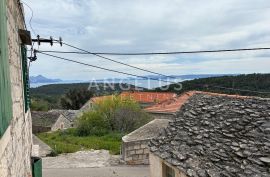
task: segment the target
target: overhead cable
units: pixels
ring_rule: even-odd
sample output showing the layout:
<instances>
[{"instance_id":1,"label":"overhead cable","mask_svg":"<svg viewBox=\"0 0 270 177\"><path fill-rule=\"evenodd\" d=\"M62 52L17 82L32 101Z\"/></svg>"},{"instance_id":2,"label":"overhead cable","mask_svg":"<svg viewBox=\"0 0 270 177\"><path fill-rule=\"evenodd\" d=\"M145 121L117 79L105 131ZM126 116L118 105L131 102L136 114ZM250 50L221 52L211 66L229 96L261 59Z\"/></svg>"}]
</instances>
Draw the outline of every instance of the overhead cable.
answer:
<instances>
[{"instance_id":1,"label":"overhead cable","mask_svg":"<svg viewBox=\"0 0 270 177\"><path fill-rule=\"evenodd\" d=\"M43 51L41 52L52 53L58 53L77 54L82 54L101 55L167 55L186 54L190 54L209 53L215 53L228 52L232 52L251 51L255 51L266 50L270 50L270 47L251 48L247 48L229 49L211 50L207 50L189 51L184 51L166 52L147 52L143 53L141 52L135 53L131 53L113 52L90 52L76 47L71 45L69 45L68 46L84 52L70 51ZM65 44L67 45L66 43Z\"/></svg>"},{"instance_id":2,"label":"overhead cable","mask_svg":"<svg viewBox=\"0 0 270 177\"><path fill-rule=\"evenodd\" d=\"M124 72L120 71L118 71L111 69L98 66L89 64L88 63L80 62L75 60L62 57L54 55L49 54L39 51L37 51L38 53L49 56L59 59L75 63L83 65L88 66L95 68L98 68L99 69L108 71L122 74L136 77L146 79L160 81L168 83L178 84L177 83L172 81L159 79L158 78L154 78L143 76L138 75Z\"/></svg>"},{"instance_id":3,"label":"overhead cable","mask_svg":"<svg viewBox=\"0 0 270 177\"><path fill-rule=\"evenodd\" d=\"M133 68L143 71L157 75L162 76L168 78L177 79L177 78L172 76L166 75L152 71L138 67L125 63L118 61L107 57L101 56L103 55L96 54L91 52L77 47L66 43L65 42L61 42L65 45L78 50L85 52L85 53L93 55L106 60L112 61L112 62L127 66Z\"/></svg>"}]
</instances>

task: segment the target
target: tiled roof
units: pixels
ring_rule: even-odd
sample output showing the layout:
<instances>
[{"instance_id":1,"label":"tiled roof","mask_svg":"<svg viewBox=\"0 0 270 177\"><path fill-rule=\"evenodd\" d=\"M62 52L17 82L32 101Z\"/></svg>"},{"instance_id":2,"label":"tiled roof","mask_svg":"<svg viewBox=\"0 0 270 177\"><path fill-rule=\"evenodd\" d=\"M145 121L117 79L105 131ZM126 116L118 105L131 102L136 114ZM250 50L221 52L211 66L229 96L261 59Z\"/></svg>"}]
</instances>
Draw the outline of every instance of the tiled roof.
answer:
<instances>
[{"instance_id":1,"label":"tiled roof","mask_svg":"<svg viewBox=\"0 0 270 177\"><path fill-rule=\"evenodd\" d=\"M203 93L205 94L219 96L224 96L238 98L248 98L247 96L233 95L222 94L216 93L207 92L197 91L188 91L190 92L186 92L181 95L177 97L172 98L159 103L148 107L144 109L144 110L148 112L163 113L176 113L181 107L189 98L195 94Z\"/></svg>"},{"instance_id":2,"label":"tiled roof","mask_svg":"<svg viewBox=\"0 0 270 177\"><path fill-rule=\"evenodd\" d=\"M178 111L184 103L188 100L190 96L191 96L196 92L187 92L181 95L181 96L169 99L159 103L146 108L144 110L148 112L165 113L174 113Z\"/></svg>"},{"instance_id":3,"label":"tiled roof","mask_svg":"<svg viewBox=\"0 0 270 177\"><path fill-rule=\"evenodd\" d=\"M153 139L149 145L150 151L174 166L190 177L242 177L251 176L270 177L270 100L252 97L246 97L198 92L190 97L181 108L174 121L169 123L168 127L162 131L158 137Z\"/></svg>"},{"instance_id":4,"label":"tiled roof","mask_svg":"<svg viewBox=\"0 0 270 177\"><path fill-rule=\"evenodd\" d=\"M51 127L57 120L61 114L60 112L48 112L36 111L32 111L31 114L33 127L34 126Z\"/></svg>"},{"instance_id":5,"label":"tiled roof","mask_svg":"<svg viewBox=\"0 0 270 177\"><path fill-rule=\"evenodd\" d=\"M159 103L172 98L176 97L176 95L175 93L161 92L145 92L135 91L133 92L123 92L119 95L122 97L127 97L133 99L138 102L143 103Z\"/></svg>"}]
</instances>

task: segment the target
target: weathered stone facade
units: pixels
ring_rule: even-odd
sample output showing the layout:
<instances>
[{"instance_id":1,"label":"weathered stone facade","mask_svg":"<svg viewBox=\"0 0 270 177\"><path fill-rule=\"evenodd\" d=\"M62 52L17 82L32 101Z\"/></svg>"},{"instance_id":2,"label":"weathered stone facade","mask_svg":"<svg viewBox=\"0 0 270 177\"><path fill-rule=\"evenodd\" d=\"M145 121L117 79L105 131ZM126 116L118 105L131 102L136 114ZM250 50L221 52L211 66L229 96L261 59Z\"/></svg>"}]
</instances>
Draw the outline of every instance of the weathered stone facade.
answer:
<instances>
[{"instance_id":1,"label":"weathered stone facade","mask_svg":"<svg viewBox=\"0 0 270 177\"><path fill-rule=\"evenodd\" d=\"M18 0L7 0L7 21L8 41L10 72L11 84L11 88L13 107L13 117L7 129L4 134L0 139L0 177L27 177L31 176L31 159L30 161L32 143L31 118L30 111L25 113L24 108L23 84L22 81L22 68L21 60L20 39L18 33L18 29L24 29L23 13L21 9L21 5Z\"/></svg>"},{"instance_id":2,"label":"weathered stone facade","mask_svg":"<svg viewBox=\"0 0 270 177\"><path fill-rule=\"evenodd\" d=\"M137 164L135 165L142 164L149 164L149 151L148 144L152 138L154 138L158 135L160 130L166 127L167 127L169 120L167 119L156 119L134 131L127 135L122 138L122 151L121 149L122 155L122 159L128 164Z\"/></svg>"},{"instance_id":3,"label":"weathered stone facade","mask_svg":"<svg viewBox=\"0 0 270 177\"><path fill-rule=\"evenodd\" d=\"M61 114L55 123L51 128L51 131L54 131L61 130L73 127L73 123L64 116Z\"/></svg>"},{"instance_id":4,"label":"weathered stone facade","mask_svg":"<svg viewBox=\"0 0 270 177\"><path fill-rule=\"evenodd\" d=\"M80 112L81 111L75 110L52 110L48 112L36 111L32 111L32 127L33 133L37 133L53 131L61 130L74 127L76 122L76 120Z\"/></svg>"},{"instance_id":5,"label":"weathered stone facade","mask_svg":"<svg viewBox=\"0 0 270 177\"><path fill-rule=\"evenodd\" d=\"M175 176L173 177L187 177L186 175L170 164L163 160L157 156L151 153L150 153L149 157L150 161L150 174L151 176L149 177L165 177L166 175L164 174L165 168L164 170L165 165L168 166L174 170L175 174ZM200 177L202 176L197 176Z\"/></svg>"},{"instance_id":6,"label":"weathered stone facade","mask_svg":"<svg viewBox=\"0 0 270 177\"><path fill-rule=\"evenodd\" d=\"M125 162L130 165L147 164L149 164L149 151L148 144L150 140L140 140L142 141L127 142L123 142L122 147L122 155Z\"/></svg>"}]
</instances>

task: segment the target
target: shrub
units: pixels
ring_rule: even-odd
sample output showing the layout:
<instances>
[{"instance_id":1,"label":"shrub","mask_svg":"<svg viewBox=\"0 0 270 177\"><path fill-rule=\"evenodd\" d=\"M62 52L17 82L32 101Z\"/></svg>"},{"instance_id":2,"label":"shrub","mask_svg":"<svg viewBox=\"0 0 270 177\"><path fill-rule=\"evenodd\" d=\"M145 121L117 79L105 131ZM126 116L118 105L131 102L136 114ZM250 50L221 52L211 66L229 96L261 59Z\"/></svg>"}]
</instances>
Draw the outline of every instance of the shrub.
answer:
<instances>
[{"instance_id":1,"label":"shrub","mask_svg":"<svg viewBox=\"0 0 270 177\"><path fill-rule=\"evenodd\" d=\"M100 136L105 134L109 132L110 127L108 123L108 121L106 121L102 115L95 111L91 112L88 112L82 115L82 116L79 120L78 127L77 132L78 130L78 135L83 136L91 135L95 135Z\"/></svg>"},{"instance_id":2,"label":"shrub","mask_svg":"<svg viewBox=\"0 0 270 177\"><path fill-rule=\"evenodd\" d=\"M134 130L141 126L150 121L150 116L146 113L142 111L139 104L133 100L129 98L122 98L118 96L116 96L106 99L95 104L92 111L83 114L83 116L79 119L78 124L78 134L82 136L93 135L103 135L109 132L117 132L126 133Z\"/></svg>"}]
</instances>

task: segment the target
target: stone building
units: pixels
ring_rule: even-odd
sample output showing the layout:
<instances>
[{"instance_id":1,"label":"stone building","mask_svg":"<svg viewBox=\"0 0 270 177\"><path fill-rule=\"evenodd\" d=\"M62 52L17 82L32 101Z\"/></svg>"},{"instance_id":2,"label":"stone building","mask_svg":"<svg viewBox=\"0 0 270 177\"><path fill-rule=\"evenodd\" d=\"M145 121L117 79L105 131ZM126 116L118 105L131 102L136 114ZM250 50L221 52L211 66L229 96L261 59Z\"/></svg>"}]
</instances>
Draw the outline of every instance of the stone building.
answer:
<instances>
[{"instance_id":1,"label":"stone building","mask_svg":"<svg viewBox=\"0 0 270 177\"><path fill-rule=\"evenodd\" d=\"M170 98L154 105L148 107L144 109L148 113L155 119L151 122L143 126L127 135L122 138L122 158L126 163L131 164L149 164L149 157L148 144L151 139L158 136L160 130L167 127L169 121L174 119L177 113L181 107L194 92L188 92L176 97Z\"/></svg>"},{"instance_id":2,"label":"stone building","mask_svg":"<svg viewBox=\"0 0 270 177\"><path fill-rule=\"evenodd\" d=\"M160 132L159 136L151 140L149 145L150 149L150 177L242 177L251 176L270 177L270 100L266 99L251 97L244 97L209 93L199 92L195 92L186 102L182 107L175 120L169 123L168 127Z\"/></svg>"},{"instance_id":3,"label":"stone building","mask_svg":"<svg viewBox=\"0 0 270 177\"><path fill-rule=\"evenodd\" d=\"M23 8L19 0L1 0L0 3L0 177L20 177L22 176L31 177L31 159L32 139L31 116L29 108L28 79L28 73L26 51L25 44L31 44L31 40L30 33L25 30L24 15Z\"/></svg>"},{"instance_id":4,"label":"stone building","mask_svg":"<svg viewBox=\"0 0 270 177\"><path fill-rule=\"evenodd\" d=\"M134 131L127 135L123 137L122 138L122 149L121 147L122 159L128 164L149 164L149 151L148 144L152 138L155 138L162 129L167 127L169 120L167 119L156 119Z\"/></svg>"},{"instance_id":5,"label":"stone building","mask_svg":"<svg viewBox=\"0 0 270 177\"><path fill-rule=\"evenodd\" d=\"M52 110L48 112L36 111L32 111L32 127L33 133L37 133L53 131L61 130L74 127L77 116L77 114L80 112L76 110Z\"/></svg>"}]
</instances>

